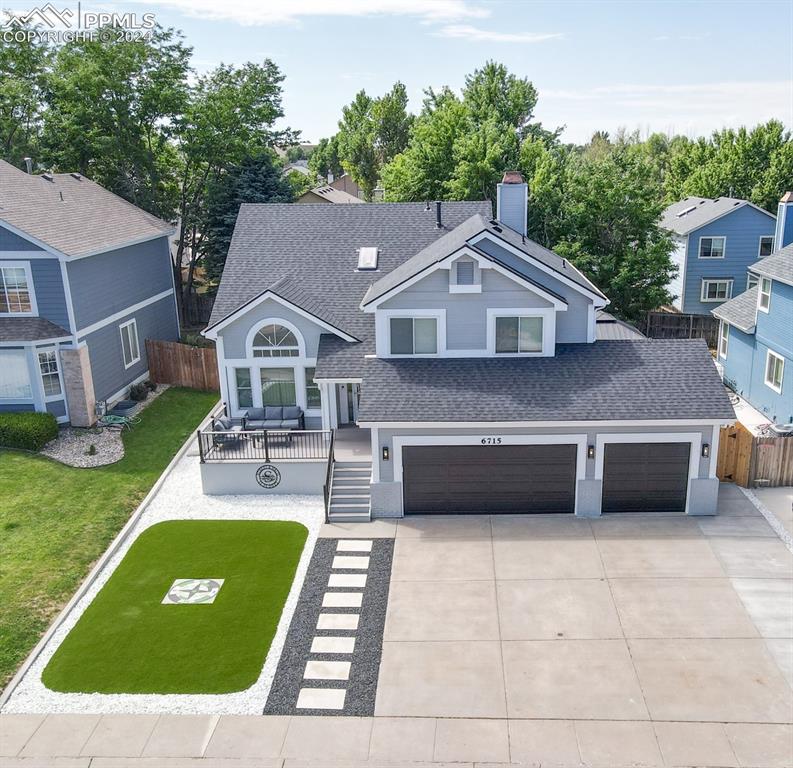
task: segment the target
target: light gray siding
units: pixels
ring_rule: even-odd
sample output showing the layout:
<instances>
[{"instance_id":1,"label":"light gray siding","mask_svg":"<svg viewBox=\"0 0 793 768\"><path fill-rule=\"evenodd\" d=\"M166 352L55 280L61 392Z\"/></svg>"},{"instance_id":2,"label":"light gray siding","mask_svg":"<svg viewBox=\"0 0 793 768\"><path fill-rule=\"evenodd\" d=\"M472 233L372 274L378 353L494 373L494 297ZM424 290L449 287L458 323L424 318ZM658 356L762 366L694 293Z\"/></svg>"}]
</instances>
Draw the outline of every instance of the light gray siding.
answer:
<instances>
[{"instance_id":1,"label":"light gray siding","mask_svg":"<svg viewBox=\"0 0 793 768\"><path fill-rule=\"evenodd\" d=\"M178 331L171 295L107 325L81 339L86 342L88 347L95 392L97 400L107 399L145 373L148 367L145 346L145 339L178 340ZM124 364L119 326L132 318L136 320L141 360L126 370Z\"/></svg>"},{"instance_id":2,"label":"light gray siding","mask_svg":"<svg viewBox=\"0 0 793 768\"><path fill-rule=\"evenodd\" d=\"M67 267L76 323L79 330L173 287L171 264L167 238L163 237L106 253L70 262ZM174 300L172 296L169 300L172 314L176 313Z\"/></svg>"},{"instance_id":3,"label":"light gray siding","mask_svg":"<svg viewBox=\"0 0 793 768\"><path fill-rule=\"evenodd\" d=\"M282 319L296 327L305 340L306 352L306 358L316 358L320 335L327 332L313 322L294 311L271 299L268 299L242 315L220 331L218 335L223 339L225 359L241 359L249 357L248 351L245 347L246 338L251 329L267 319L274 318Z\"/></svg>"},{"instance_id":4,"label":"light gray siding","mask_svg":"<svg viewBox=\"0 0 793 768\"><path fill-rule=\"evenodd\" d=\"M577 290L567 285L558 279L511 253L496 243L486 238L476 243L478 248L496 257L511 268L566 300L569 308L566 312L558 312L556 316L556 343L587 343L588 313L592 301Z\"/></svg>"}]
</instances>

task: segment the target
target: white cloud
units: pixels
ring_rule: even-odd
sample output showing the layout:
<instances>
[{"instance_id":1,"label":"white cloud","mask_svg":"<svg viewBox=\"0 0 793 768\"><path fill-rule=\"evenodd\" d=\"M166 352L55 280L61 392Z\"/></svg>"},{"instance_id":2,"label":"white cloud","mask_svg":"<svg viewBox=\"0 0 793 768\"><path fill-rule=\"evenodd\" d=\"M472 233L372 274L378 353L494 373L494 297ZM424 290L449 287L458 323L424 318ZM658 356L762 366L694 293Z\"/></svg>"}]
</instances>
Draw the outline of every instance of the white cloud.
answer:
<instances>
[{"instance_id":1,"label":"white cloud","mask_svg":"<svg viewBox=\"0 0 793 768\"><path fill-rule=\"evenodd\" d=\"M562 33L542 33L524 32L506 33L483 29L468 25L447 25L432 33L434 36L461 39L476 42L519 43L534 43L563 37Z\"/></svg>"},{"instance_id":2,"label":"white cloud","mask_svg":"<svg viewBox=\"0 0 793 768\"><path fill-rule=\"evenodd\" d=\"M145 2L180 11L193 17L219 21L231 21L247 26L258 26L299 22L303 17L341 16L357 17L370 16L412 16L421 20L443 22L468 18L481 18L489 16L489 10L473 5L469 0L364 0L271 0L141 0Z\"/></svg>"},{"instance_id":3,"label":"white cloud","mask_svg":"<svg viewBox=\"0 0 793 768\"><path fill-rule=\"evenodd\" d=\"M539 88L540 94L537 115L546 125L567 125L563 139L578 142L586 141L598 129L613 132L622 127L632 130L638 128L643 132L674 132L692 136L705 135L724 127L750 126L775 118L793 127L793 81L760 81L670 84L616 84L585 89L558 90Z\"/></svg>"}]
</instances>

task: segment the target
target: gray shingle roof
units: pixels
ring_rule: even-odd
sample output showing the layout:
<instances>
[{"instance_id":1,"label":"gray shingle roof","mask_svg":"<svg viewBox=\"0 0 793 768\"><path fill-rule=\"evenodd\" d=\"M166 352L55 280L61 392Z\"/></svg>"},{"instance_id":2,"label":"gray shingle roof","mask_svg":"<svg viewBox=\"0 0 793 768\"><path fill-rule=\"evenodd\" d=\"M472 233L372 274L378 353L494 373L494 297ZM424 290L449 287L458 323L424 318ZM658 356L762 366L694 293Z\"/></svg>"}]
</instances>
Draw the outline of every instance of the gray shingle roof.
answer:
<instances>
[{"instance_id":1,"label":"gray shingle roof","mask_svg":"<svg viewBox=\"0 0 793 768\"><path fill-rule=\"evenodd\" d=\"M591 344L557 345L556 356L543 358L387 359L366 358L364 369L359 416L361 422L468 422L710 419L734 420L735 414L704 340L646 340L642 341L604 341Z\"/></svg>"},{"instance_id":2,"label":"gray shingle roof","mask_svg":"<svg viewBox=\"0 0 793 768\"><path fill-rule=\"evenodd\" d=\"M0 223L5 222L68 256L81 256L114 249L129 243L172 234L172 226L140 209L84 177L76 177L69 174L54 174L51 182L39 175L30 175L0 159Z\"/></svg>"},{"instance_id":3,"label":"gray shingle roof","mask_svg":"<svg viewBox=\"0 0 793 768\"><path fill-rule=\"evenodd\" d=\"M750 203L746 200L727 197L721 197L713 199L692 196L671 205L663 212L660 222L660 226L669 231L682 236L687 234L732 211Z\"/></svg>"},{"instance_id":4,"label":"gray shingle roof","mask_svg":"<svg viewBox=\"0 0 793 768\"><path fill-rule=\"evenodd\" d=\"M335 318L347 333L363 341L368 353L374 346L374 321L372 315L361 312L359 303L372 282L392 270L474 214L490 215L490 202L448 202L443 204L444 229L435 226L435 212L421 203L339 205L317 204L248 204L241 207L209 325L214 325L285 277L290 277L303 293L303 298ZM378 271L357 271L358 249L367 246L379 247Z\"/></svg>"},{"instance_id":5,"label":"gray shingle roof","mask_svg":"<svg viewBox=\"0 0 793 768\"><path fill-rule=\"evenodd\" d=\"M70 332L44 318L36 317L5 317L0 319L0 342L21 342L40 341L57 338L70 337Z\"/></svg>"},{"instance_id":6,"label":"gray shingle roof","mask_svg":"<svg viewBox=\"0 0 793 768\"><path fill-rule=\"evenodd\" d=\"M598 310L596 318L596 340L634 340L646 338L645 335L632 325L624 321L620 320L612 315L602 310Z\"/></svg>"},{"instance_id":7,"label":"gray shingle roof","mask_svg":"<svg viewBox=\"0 0 793 768\"><path fill-rule=\"evenodd\" d=\"M711 311L713 315L746 333L754 333L756 322L758 287L756 286L727 301Z\"/></svg>"},{"instance_id":8,"label":"gray shingle roof","mask_svg":"<svg viewBox=\"0 0 793 768\"><path fill-rule=\"evenodd\" d=\"M309 196L312 194L333 204L361 204L365 202L343 190L338 189L326 184L309 190L304 196Z\"/></svg>"},{"instance_id":9,"label":"gray shingle roof","mask_svg":"<svg viewBox=\"0 0 793 768\"><path fill-rule=\"evenodd\" d=\"M793 243L775 252L750 266L749 270L760 275L789 284L793 285Z\"/></svg>"},{"instance_id":10,"label":"gray shingle roof","mask_svg":"<svg viewBox=\"0 0 793 768\"><path fill-rule=\"evenodd\" d=\"M363 343L350 343L334 335L323 333L320 337L315 378L320 379L342 379L359 378L362 374L365 355L375 352L373 347Z\"/></svg>"}]
</instances>

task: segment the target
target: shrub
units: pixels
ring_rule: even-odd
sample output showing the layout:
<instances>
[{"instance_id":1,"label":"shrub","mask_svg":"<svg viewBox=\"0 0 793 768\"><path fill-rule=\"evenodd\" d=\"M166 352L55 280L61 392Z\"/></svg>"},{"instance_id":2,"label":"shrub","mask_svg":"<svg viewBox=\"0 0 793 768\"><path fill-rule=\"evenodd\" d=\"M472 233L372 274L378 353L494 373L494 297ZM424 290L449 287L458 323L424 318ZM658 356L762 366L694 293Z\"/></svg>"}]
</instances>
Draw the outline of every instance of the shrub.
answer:
<instances>
[{"instance_id":1,"label":"shrub","mask_svg":"<svg viewBox=\"0 0 793 768\"><path fill-rule=\"evenodd\" d=\"M130 387L130 392L129 396L131 400L138 402L144 401L148 397L149 389L144 382L143 383L135 384Z\"/></svg>"},{"instance_id":2,"label":"shrub","mask_svg":"<svg viewBox=\"0 0 793 768\"><path fill-rule=\"evenodd\" d=\"M87 455L92 456L96 455L97 454L97 450L95 445L94 444L90 444L88 449L87 451Z\"/></svg>"},{"instance_id":3,"label":"shrub","mask_svg":"<svg viewBox=\"0 0 793 768\"><path fill-rule=\"evenodd\" d=\"M157 389L157 384L151 380L149 379L144 382L144 384L147 388L149 391L153 392Z\"/></svg>"},{"instance_id":4,"label":"shrub","mask_svg":"<svg viewBox=\"0 0 793 768\"><path fill-rule=\"evenodd\" d=\"M52 414L46 413L22 412L0 413L0 446L22 449L33 451L39 451L47 443L58 436L58 427L56 419Z\"/></svg>"},{"instance_id":5,"label":"shrub","mask_svg":"<svg viewBox=\"0 0 793 768\"><path fill-rule=\"evenodd\" d=\"M188 332L183 334L180 340L180 343L195 347L208 348L214 347L214 342L204 337L199 333L193 332Z\"/></svg>"}]
</instances>

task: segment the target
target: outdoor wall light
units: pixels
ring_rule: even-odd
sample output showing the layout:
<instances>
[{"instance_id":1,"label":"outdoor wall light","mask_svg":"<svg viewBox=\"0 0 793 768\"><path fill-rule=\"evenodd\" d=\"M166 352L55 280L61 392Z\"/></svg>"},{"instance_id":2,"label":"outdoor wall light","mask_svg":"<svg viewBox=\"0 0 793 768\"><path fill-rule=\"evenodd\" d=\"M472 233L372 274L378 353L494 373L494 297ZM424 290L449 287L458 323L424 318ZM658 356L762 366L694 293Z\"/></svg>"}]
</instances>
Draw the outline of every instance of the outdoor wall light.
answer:
<instances>
[{"instance_id":1,"label":"outdoor wall light","mask_svg":"<svg viewBox=\"0 0 793 768\"><path fill-rule=\"evenodd\" d=\"M704 458L709 458L710 454L710 444L706 443L705 442L702 446L701 455Z\"/></svg>"},{"instance_id":2,"label":"outdoor wall light","mask_svg":"<svg viewBox=\"0 0 793 768\"><path fill-rule=\"evenodd\" d=\"M594 459L595 455L595 446L593 445L588 445L587 452L587 458L590 459Z\"/></svg>"},{"instance_id":3,"label":"outdoor wall light","mask_svg":"<svg viewBox=\"0 0 793 768\"><path fill-rule=\"evenodd\" d=\"M389 448L385 445L382 449L382 458L385 462L389 460Z\"/></svg>"}]
</instances>

